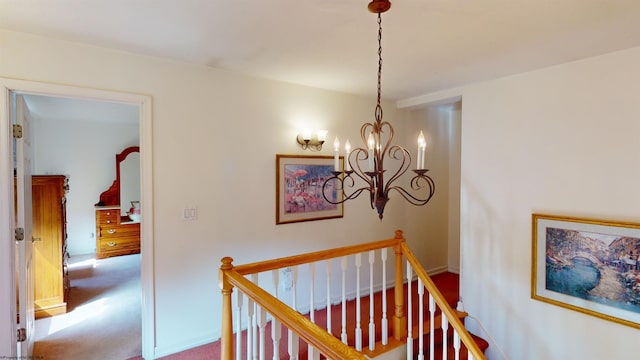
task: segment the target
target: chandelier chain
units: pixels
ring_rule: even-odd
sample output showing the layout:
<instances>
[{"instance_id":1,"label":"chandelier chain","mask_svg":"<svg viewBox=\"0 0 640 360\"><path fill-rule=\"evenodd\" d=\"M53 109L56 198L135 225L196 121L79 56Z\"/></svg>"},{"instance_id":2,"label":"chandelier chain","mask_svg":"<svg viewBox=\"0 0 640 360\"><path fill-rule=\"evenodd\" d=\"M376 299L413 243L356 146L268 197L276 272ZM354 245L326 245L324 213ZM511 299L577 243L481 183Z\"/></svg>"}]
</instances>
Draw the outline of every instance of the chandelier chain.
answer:
<instances>
[{"instance_id":1,"label":"chandelier chain","mask_svg":"<svg viewBox=\"0 0 640 360\"><path fill-rule=\"evenodd\" d=\"M382 61L383 63L382 56L382 48L381 44L382 36L382 27L381 25L382 21L381 14L382 13L378 12L378 25L379 29L378 34L378 59L379 59L378 63L377 86L377 103L376 116L376 120L381 121L381 114L377 114L379 110L377 109L381 107L381 83Z\"/></svg>"}]
</instances>

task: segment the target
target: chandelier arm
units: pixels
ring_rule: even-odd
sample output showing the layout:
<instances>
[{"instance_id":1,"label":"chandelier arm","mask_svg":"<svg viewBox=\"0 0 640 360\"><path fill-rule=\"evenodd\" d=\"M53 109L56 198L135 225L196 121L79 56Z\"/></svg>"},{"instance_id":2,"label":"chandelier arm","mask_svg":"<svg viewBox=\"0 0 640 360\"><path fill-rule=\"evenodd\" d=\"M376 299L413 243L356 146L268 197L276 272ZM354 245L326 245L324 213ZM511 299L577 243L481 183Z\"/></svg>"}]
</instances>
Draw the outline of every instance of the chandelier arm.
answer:
<instances>
[{"instance_id":1,"label":"chandelier arm","mask_svg":"<svg viewBox=\"0 0 640 360\"><path fill-rule=\"evenodd\" d=\"M361 166L361 162L368 160L369 153L368 155L367 149L363 148L354 148L348 156L349 160L353 154L355 157L355 167L354 164L350 162L354 173L361 179L366 182L369 186L373 186L373 181L370 176L366 176L366 171L363 170Z\"/></svg>"},{"instance_id":2,"label":"chandelier arm","mask_svg":"<svg viewBox=\"0 0 640 360\"><path fill-rule=\"evenodd\" d=\"M416 191L418 191L428 185L429 191L429 199L432 197L435 191L435 183L432 178L424 174L429 170L425 169L415 170L413 171L417 174L411 179L411 188ZM422 181L426 182L426 185L421 184L421 180Z\"/></svg>"},{"instance_id":3,"label":"chandelier arm","mask_svg":"<svg viewBox=\"0 0 640 360\"><path fill-rule=\"evenodd\" d=\"M368 190L371 188L366 186L356 189L352 192L349 195L345 190L344 184L346 179L350 179L351 183L352 184L347 186L351 188L354 184L353 178L346 176L342 179L339 174L334 176L327 179L323 185L322 194L325 200L330 203L335 205L344 203L345 202L357 198L364 190ZM326 187L330 182L338 182L342 185L334 189L341 194L341 200L334 201L334 200L328 198L325 191Z\"/></svg>"},{"instance_id":4,"label":"chandelier arm","mask_svg":"<svg viewBox=\"0 0 640 360\"><path fill-rule=\"evenodd\" d=\"M409 152L404 148L398 145L394 145L389 149L388 153L389 157L397 161L401 161L400 165L398 169L388 180L385 186L384 194L387 194L393 183L407 172L411 163L411 157ZM395 155L399 152L402 156Z\"/></svg>"},{"instance_id":5,"label":"chandelier arm","mask_svg":"<svg viewBox=\"0 0 640 360\"><path fill-rule=\"evenodd\" d=\"M361 135L361 139L363 144L368 144L368 136L369 132L367 131L370 127L372 129L368 131L373 131L374 127L374 124L372 123L364 123L361 127L360 133Z\"/></svg>"},{"instance_id":6,"label":"chandelier arm","mask_svg":"<svg viewBox=\"0 0 640 360\"><path fill-rule=\"evenodd\" d=\"M430 200L430 198L422 199L416 197L407 192L406 190L398 186L394 186L389 189L390 190L395 190L402 195L403 198L413 205L419 206L424 205Z\"/></svg>"},{"instance_id":7,"label":"chandelier arm","mask_svg":"<svg viewBox=\"0 0 640 360\"><path fill-rule=\"evenodd\" d=\"M418 175L411 179L411 188L417 191L428 186L428 190L426 198L420 198L413 195L403 188L399 186L394 186L389 188L387 191L394 190L401 194L407 201L414 205L421 206L427 204L433 196L435 192L435 183L430 177L423 174L422 175L418 174ZM420 184L421 180L427 183L425 184Z\"/></svg>"},{"instance_id":8,"label":"chandelier arm","mask_svg":"<svg viewBox=\"0 0 640 360\"><path fill-rule=\"evenodd\" d=\"M382 154L388 153L390 148L394 137L394 130L390 123L386 121L379 123L380 137L381 139L384 128L386 128L388 132L388 134L384 148L381 151Z\"/></svg>"},{"instance_id":9,"label":"chandelier arm","mask_svg":"<svg viewBox=\"0 0 640 360\"><path fill-rule=\"evenodd\" d=\"M355 171L350 171L344 172L338 171L334 171L332 176L327 179L322 186L322 196L328 203L336 205L344 203L345 201L355 199L365 190L370 190L372 186L371 182L366 181L367 185L360 188L355 189L350 193L347 192L346 188L351 188L356 184L352 174L356 174L362 178L362 176ZM330 184L334 185L333 190L329 190L329 192L334 191L341 195L339 200L331 200L327 194L327 189Z\"/></svg>"}]
</instances>

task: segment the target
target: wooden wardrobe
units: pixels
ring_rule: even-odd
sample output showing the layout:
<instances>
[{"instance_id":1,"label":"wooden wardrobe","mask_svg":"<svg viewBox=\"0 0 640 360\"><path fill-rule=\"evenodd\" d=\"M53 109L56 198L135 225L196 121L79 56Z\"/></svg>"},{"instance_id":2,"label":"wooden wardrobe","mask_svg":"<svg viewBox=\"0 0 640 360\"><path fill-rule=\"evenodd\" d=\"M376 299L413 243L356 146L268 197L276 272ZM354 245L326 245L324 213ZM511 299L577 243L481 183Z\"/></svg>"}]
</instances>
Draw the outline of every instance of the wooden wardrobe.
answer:
<instances>
[{"instance_id":1,"label":"wooden wardrobe","mask_svg":"<svg viewBox=\"0 0 640 360\"><path fill-rule=\"evenodd\" d=\"M68 257L66 246L67 231L66 224L66 194L68 190L68 178L63 175L33 175L32 182L33 246L33 266L35 287L34 291L35 303L35 317L40 318L65 313L67 309L67 297L70 283L67 274L66 261Z\"/></svg>"}]
</instances>

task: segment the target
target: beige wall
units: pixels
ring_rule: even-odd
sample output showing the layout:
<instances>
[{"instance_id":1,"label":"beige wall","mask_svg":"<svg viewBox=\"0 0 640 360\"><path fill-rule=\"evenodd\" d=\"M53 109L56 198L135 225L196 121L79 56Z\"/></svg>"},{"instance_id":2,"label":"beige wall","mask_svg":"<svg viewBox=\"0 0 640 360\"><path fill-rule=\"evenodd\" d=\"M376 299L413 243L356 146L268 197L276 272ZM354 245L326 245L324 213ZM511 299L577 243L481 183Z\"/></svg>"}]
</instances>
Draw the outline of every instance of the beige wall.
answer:
<instances>
[{"instance_id":1,"label":"beige wall","mask_svg":"<svg viewBox=\"0 0 640 360\"><path fill-rule=\"evenodd\" d=\"M424 131L427 142L427 149L426 166L429 170L428 174L433 177L436 184L436 195L428 206L428 210L424 213L414 213L408 214L409 221L413 223L426 223L419 230L418 242L414 246L414 250L423 254L423 261L429 264L429 268L459 273L460 261L459 244L460 180L460 102L452 104L443 104L414 109L409 112L409 126L413 128L412 134ZM417 142L415 138L405 140L406 145Z\"/></svg>"},{"instance_id":2,"label":"beige wall","mask_svg":"<svg viewBox=\"0 0 640 360\"><path fill-rule=\"evenodd\" d=\"M153 163L155 287L156 355L161 356L214 340L219 334L220 295L217 286L217 270L221 256L231 256L241 263L392 237L395 229L403 229L412 247L417 245L428 224L406 220L408 215L428 219L433 207L408 207L398 196L389 203L382 223L364 198L345 205L345 218L275 226L275 153L304 154L295 141L296 134L302 127L327 128L331 140L337 133L341 138L349 137L355 145L363 121L371 121L375 104L373 99L246 77L226 72L11 32L0 31L0 77L5 77L151 95L153 99ZM401 126L408 112L396 110L392 104L385 104L385 117L395 125L398 139L416 138ZM432 265L427 253L443 251L421 244L417 255L429 270ZM182 209L187 206L198 208L198 221L181 221ZM330 155L332 150L329 145L321 154Z\"/></svg>"},{"instance_id":3,"label":"beige wall","mask_svg":"<svg viewBox=\"0 0 640 360\"><path fill-rule=\"evenodd\" d=\"M532 300L530 296L531 272L531 214L535 212L626 221L640 221L640 193L637 189L640 176L640 96L640 47L585 60L464 87L462 94L462 164L461 217L462 295L468 312L481 321L509 359L535 360L542 359L629 359L638 353L638 330L560 307ZM490 349L491 359L499 359L497 352Z\"/></svg>"}]
</instances>

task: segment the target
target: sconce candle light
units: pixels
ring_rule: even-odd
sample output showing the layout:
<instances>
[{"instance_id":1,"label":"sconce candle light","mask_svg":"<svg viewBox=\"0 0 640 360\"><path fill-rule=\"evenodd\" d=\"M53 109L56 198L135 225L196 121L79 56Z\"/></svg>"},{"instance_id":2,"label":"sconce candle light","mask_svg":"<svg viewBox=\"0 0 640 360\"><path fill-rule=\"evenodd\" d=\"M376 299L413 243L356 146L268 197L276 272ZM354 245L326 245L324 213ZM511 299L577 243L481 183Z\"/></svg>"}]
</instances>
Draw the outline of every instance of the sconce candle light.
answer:
<instances>
[{"instance_id":1,"label":"sconce candle light","mask_svg":"<svg viewBox=\"0 0 640 360\"><path fill-rule=\"evenodd\" d=\"M314 136L312 129L303 129L301 133L297 135L297 141L301 146L303 150L307 150L318 151L322 150L322 146L326 140L326 138L328 131L326 130L318 130Z\"/></svg>"}]
</instances>

